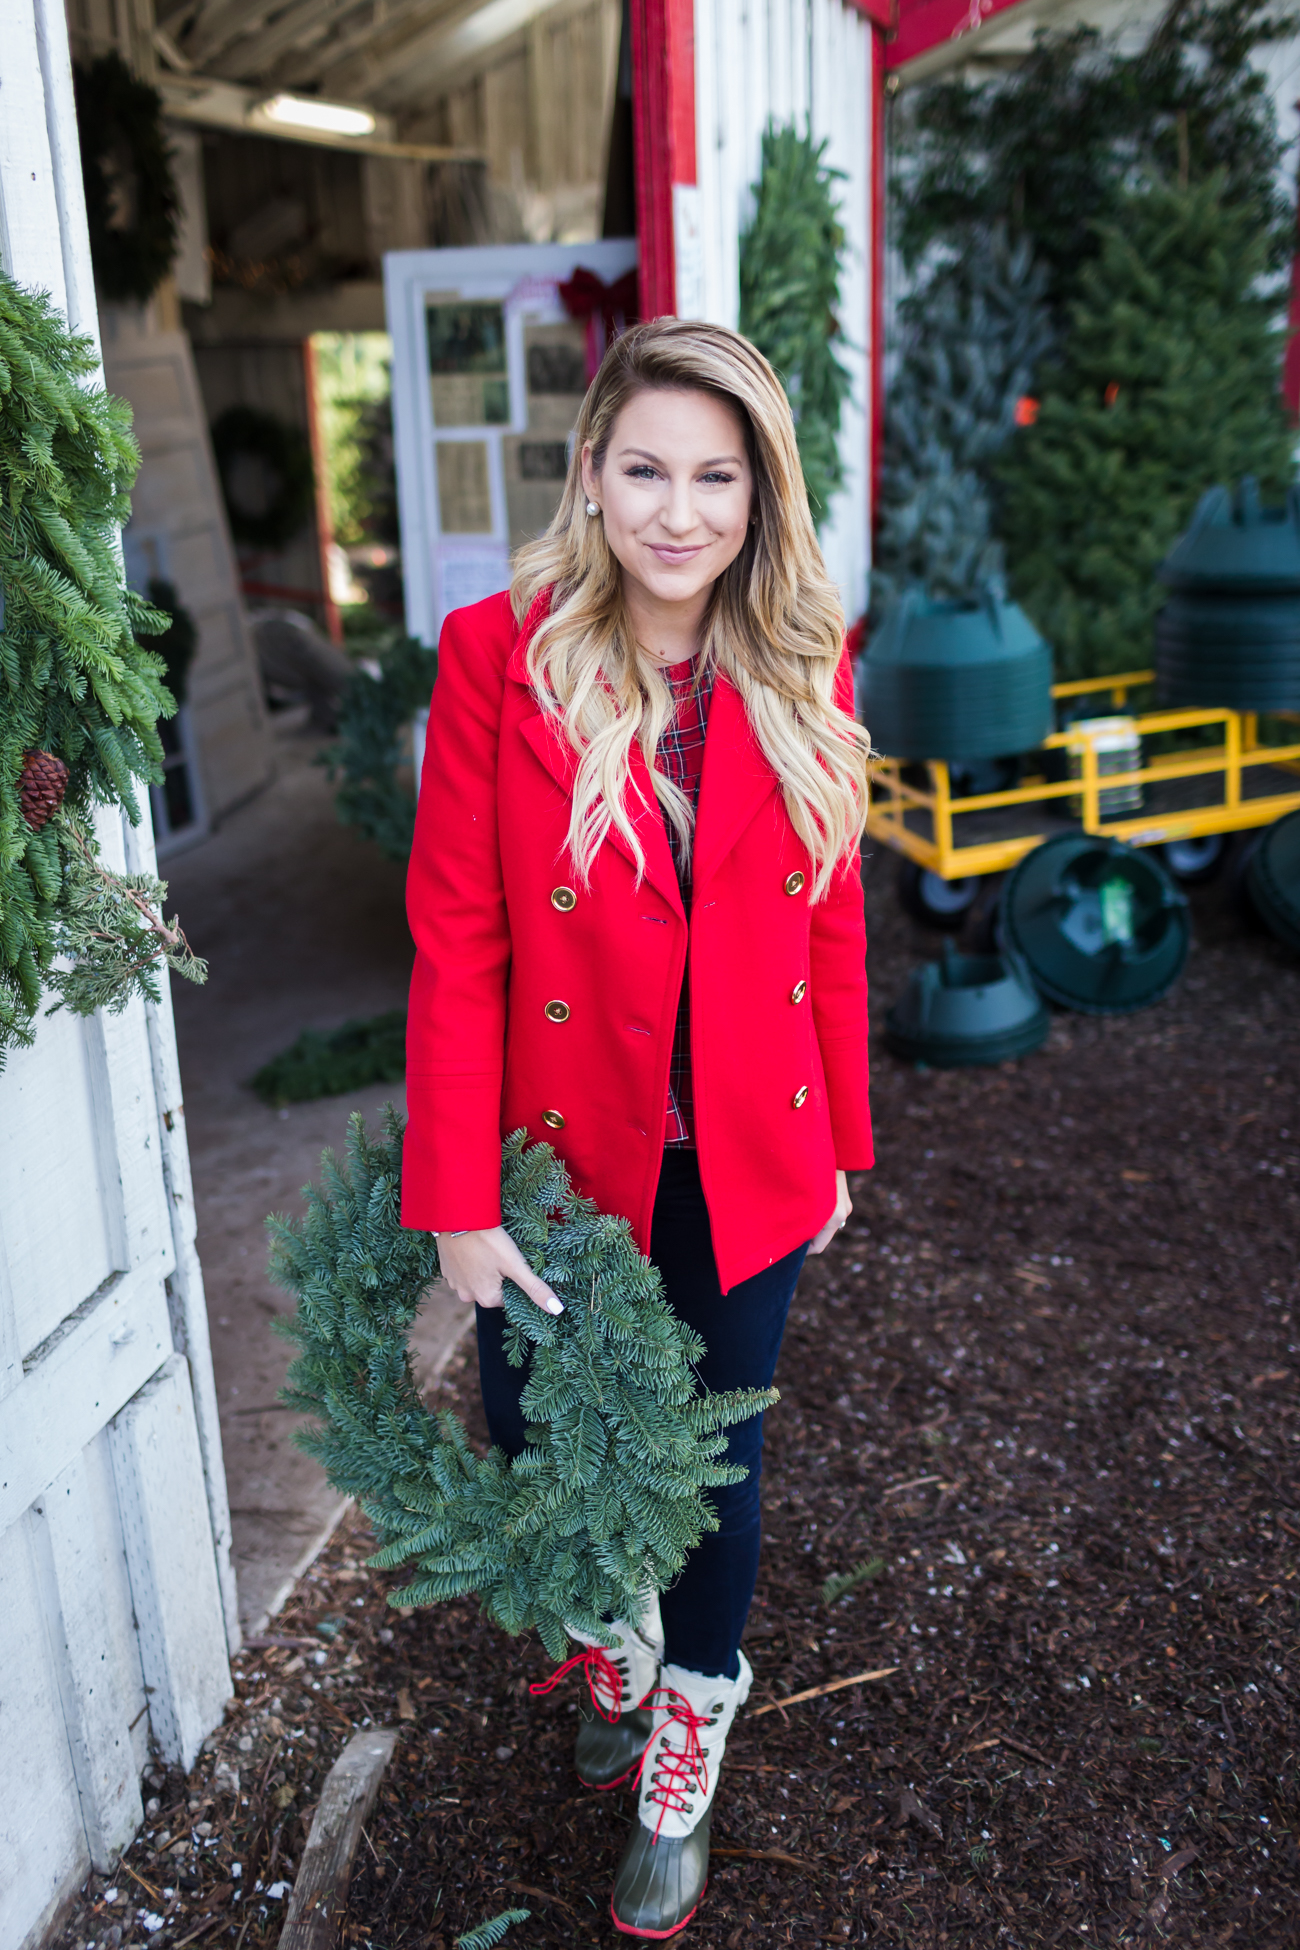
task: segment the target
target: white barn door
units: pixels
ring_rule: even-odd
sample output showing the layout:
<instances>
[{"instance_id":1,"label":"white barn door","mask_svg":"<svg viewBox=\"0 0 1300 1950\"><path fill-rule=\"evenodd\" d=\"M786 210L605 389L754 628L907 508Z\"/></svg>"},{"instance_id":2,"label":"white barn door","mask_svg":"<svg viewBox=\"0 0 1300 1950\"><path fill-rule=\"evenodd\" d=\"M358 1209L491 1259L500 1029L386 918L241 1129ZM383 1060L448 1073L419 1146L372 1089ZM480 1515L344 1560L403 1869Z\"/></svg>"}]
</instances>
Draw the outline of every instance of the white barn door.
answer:
<instances>
[{"instance_id":1,"label":"white barn door","mask_svg":"<svg viewBox=\"0 0 1300 1950\"><path fill-rule=\"evenodd\" d=\"M92 1864L106 1868L142 1819L138 1777L152 1745L166 1760L188 1766L230 1695L229 1656L237 1630L225 1494L170 1007L135 1003L118 1017L42 1017L34 1047L14 1053L0 1077L0 1755L0 1946L13 1950L36 1944ZM18 284L46 289L77 330L97 332L62 0L8 0L0 18L0 262ZM106 858L118 867L152 867L152 839L108 810L96 822Z\"/></svg>"}]
</instances>

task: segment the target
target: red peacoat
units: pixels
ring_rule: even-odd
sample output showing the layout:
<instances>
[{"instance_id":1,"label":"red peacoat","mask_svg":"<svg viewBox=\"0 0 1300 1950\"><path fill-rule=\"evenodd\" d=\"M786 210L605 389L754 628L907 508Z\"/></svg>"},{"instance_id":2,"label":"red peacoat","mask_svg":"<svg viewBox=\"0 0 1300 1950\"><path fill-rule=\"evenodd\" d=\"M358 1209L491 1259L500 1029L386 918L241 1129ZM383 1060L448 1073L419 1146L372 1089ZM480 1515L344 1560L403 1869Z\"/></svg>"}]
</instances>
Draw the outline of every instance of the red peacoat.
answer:
<instances>
[{"instance_id":1,"label":"red peacoat","mask_svg":"<svg viewBox=\"0 0 1300 1950\"><path fill-rule=\"evenodd\" d=\"M500 1138L519 1127L556 1147L578 1190L631 1221L640 1248L647 1251L664 1135L669 1064L689 936L694 1118L701 1175L724 1292L810 1239L833 1211L835 1170L872 1164L863 902L856 858L842 867L827 898L810 904L811 860L791 826L775 775L757 747L737 691L719 674L713 687L698 809L689 931L663 821L642 754L634 745L627 804L646 857L641 884L625 842L611 830L583 889L566 852L575 756L542 715L528 686L522 633L503 594L450 614L443 628L408 883L408 912L417 950L410 1000L402 1215L405 1225L434 1231L499 1225Z\"/></svg>"}]
</instances>

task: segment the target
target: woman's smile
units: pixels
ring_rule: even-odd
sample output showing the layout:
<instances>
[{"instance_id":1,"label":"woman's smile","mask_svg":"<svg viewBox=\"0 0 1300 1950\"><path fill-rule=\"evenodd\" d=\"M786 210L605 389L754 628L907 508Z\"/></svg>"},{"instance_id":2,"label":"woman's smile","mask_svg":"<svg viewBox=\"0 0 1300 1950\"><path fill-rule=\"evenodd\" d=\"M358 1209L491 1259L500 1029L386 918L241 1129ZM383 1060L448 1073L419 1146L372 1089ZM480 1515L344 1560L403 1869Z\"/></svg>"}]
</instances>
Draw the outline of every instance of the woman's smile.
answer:
<instances>
[{"instance_id":1,"label":"woman's smile","mask_svg":"<svg viewBox=\"0 0 1300 1950\"><path fill-rule=\"evenodd\" d=\"M653 542L646 544L659 559L671 565L683 564L695 559L709 545L705 543L686 545Z\"/></svg>"}]
</instances>

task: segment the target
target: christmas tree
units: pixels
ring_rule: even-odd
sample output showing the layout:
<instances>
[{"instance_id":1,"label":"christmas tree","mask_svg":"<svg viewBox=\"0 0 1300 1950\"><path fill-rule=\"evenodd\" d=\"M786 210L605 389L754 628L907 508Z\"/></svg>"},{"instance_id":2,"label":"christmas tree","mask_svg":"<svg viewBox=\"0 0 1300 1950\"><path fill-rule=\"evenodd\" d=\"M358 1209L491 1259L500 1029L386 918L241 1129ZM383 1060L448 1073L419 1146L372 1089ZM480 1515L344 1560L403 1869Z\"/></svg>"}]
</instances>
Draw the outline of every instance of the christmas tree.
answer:
<instances>
[{"instance_id":1,"label":"christmas tree","mask_svg":"<svg viewBox=\"0 0 1300 1950\"><path fill-rule=\"evenodd\" d=\"M1207 487L1252 473L1275 496L1291 478L1293 437L1285 423L1279 389L1284 333L1276 325L1277 302L1264 283L1269 235L1257 212L1227 202L1221 176L1186 189L1157 185L1125 196L1116 222L1103 227L1099 253L1085 268L1060 357L1042 368L1037 422L1017 430L998 468L1004 495L1001 518L1012 590L1055 650L1058 677L1088 676L1146 666L1152 655L1152 620L1162 598L1153 574Z\"/></svg>"},{"instance_id":2,"label":"christmas tree","mask_svg":"<svg viewBox=\"0 0 1300 1950\"><path fill-rule=\"evenodd\" d=\"M1011 245L1003 225L971 236L961 255L945 260L915 287L899 307L900 348L888 395L878 523L874 549L873 598L886 601L911 582L923 583L933 595L964 597L1002 570L1001 551L995 540L990 465L1011 434L1022 399L1029 393L1035 368L1051 340L1043 268L1035 265L1027 242Z\"/></svg>"},{"instance_id":3,"label":"christmas tree","mask_svg":"<svg viewBox=\"0 0 1300 1950\"><path fill-rule=\"evenodd\" d=\"M1293 248L1294 216L1279 168L1284 154L1260 51L1295 35L1295 16L1265 0L1173 0L1141 44L1103 36L1092 26L1039 35L1015 69L989 77L942 79L906 91L894 108L891 124L891 239L910 273L922 265L935 244L964 251L966 240L1003 221L1015 239L1026 238L1047 274L1048 297L1058 324L1078 291L1081 273L1099 252L1099 224L1112 220L1134 180L1200 181L1221 170L1224 197L1265 229L1271 265L1285 264Z\"/></svg>"},{"instance_id":4,"label":"christmas tree","mask_svg":"<svg viewBox=\"0 0 1300 1950\"><path fill-rule=\"evenodd\" d=\"M532 1367L522 1398L529 1447L512 1463L497 1449L479 1457L454 1415L426 1410L413 1380L406 1339L421 1296L439 1275L436 1239L400 1225L401 1121L389 1106L383 1143L372 1143L359 1116L351 1119L346 1170L325 1153L321 1189L308 1188L304 1223L272 1219L272 1276L297 1297L297 1312L282 1328L300 1349L283 1398L322 1424L299 1439L339 1489L358 1498L381 1538L377 1566L411 1565L411 1583L390 1596L393 1604L426 1605L477 1591L486 1613L513 1634L535 1626L553 1657L564 1658L570 1625L612 1644L603 1620L637 1616L648 1590L666 1588L705 1529L718 1527L704 1489L742 1480L745 1470L721 1462L727 1425L749 1418L777 1399L773 1390L700 1395L693 1370L705 1348L667 1307L658 1273L637 1250L626 1220L606 1216L574 1192L554 1151L516 1132L503 1147L502 1221L530 1264L562 1297L566 1312L552 1319L506 1283L507 1359L520 1367L531 1349Z\"/></svg>"}]
</instances>

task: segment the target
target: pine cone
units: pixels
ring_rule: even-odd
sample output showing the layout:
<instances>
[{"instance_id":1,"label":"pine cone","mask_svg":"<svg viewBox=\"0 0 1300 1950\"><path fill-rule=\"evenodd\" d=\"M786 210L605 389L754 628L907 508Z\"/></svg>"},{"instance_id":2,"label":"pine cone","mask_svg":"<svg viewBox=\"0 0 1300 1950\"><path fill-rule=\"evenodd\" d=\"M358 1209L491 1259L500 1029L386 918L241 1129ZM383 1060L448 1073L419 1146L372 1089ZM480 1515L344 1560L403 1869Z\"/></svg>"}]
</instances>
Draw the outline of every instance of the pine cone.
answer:
<instances>
[{"instance_id":1,"label":"pine cone","mask_svg":"<svg viewBox=\"0 0 1300 1950\"><path fill-rule=\"evenodd\" d=\"M23 757L20 778L20 801L23 818L33 831L39 833L48 821L62 806L67 786L69 774L67 765L55 755L40 751L27 751Z\"/></svg>"}]
</instances>

